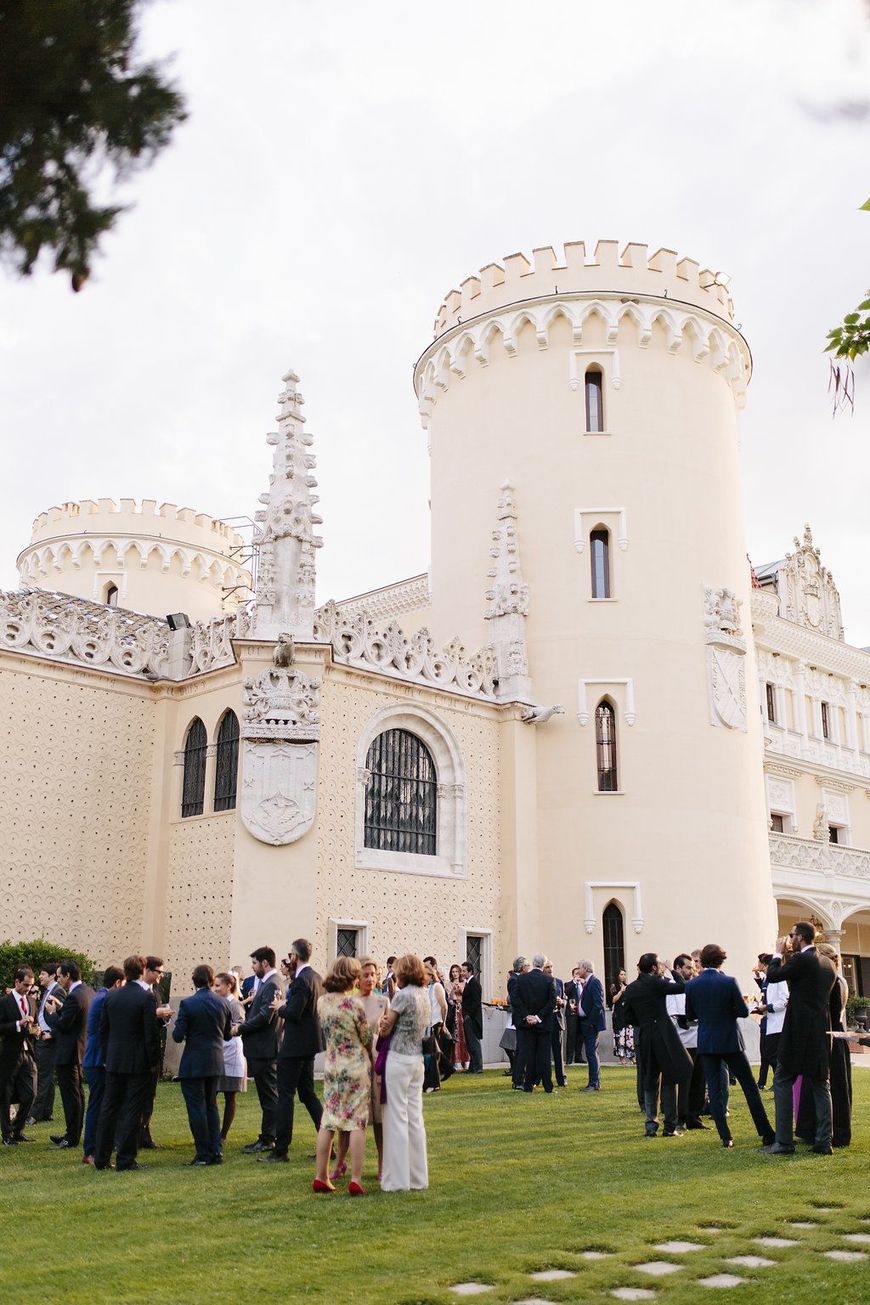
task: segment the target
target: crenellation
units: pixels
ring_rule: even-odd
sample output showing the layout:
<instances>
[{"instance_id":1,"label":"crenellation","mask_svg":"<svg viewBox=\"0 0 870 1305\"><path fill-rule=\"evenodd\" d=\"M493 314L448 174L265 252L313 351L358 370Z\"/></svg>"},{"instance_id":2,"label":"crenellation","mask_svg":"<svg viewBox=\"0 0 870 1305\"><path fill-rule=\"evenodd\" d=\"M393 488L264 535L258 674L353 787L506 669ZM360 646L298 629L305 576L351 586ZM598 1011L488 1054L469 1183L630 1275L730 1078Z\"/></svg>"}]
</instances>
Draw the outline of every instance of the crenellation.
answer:
<instances>
[{"instance_id":1,"label":"crenellation","mask_svg":"<svg viewBox=\"0 0 870 1305\"><path fill-rule=\"evenodd\" d=\"M510 254L499 263L488 263L479 273L462 281L460 290L451 290L438 309L433 330L436 338L457 325L517 302L549 297L554 294L593 297L609 293L673 299L705 309L729 321L733 319L733 304L719 274L706 268L701 272L699 262L663 247L650 254L645 243L630 241L620 250L617 240L599 240L589 258L583 241L567 242L563 247L561 260L558 247L544 246L533 248L532 259L522 252Z\"/></svg>"}]
</instances>

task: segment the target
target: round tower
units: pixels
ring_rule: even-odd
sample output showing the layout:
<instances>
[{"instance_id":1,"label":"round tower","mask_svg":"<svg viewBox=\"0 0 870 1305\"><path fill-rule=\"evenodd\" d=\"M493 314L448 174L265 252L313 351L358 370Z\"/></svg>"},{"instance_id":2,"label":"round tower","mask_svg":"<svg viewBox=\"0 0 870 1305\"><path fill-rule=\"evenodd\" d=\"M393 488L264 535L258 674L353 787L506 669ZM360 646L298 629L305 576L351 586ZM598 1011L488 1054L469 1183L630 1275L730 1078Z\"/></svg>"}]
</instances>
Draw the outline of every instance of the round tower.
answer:
<instances>
[{"instance_id":1,"label":"round tower","mask_svg":"<svg viewBox=\"0 0 870 1305\"><path fill-rule=\"evenodd\" d=\"M245 541L225 523L189 508L148 500L121 499L119 504L105 498L66 503L41 513L34 522L31 542L16 559L22 585L56 591L154 616L183 611L193 620L213 618L232 611L250 595L251 576L243 564Z\"/></svg>"},{"instance_id":2,"label":"round tower","mask_svg":"<svg viewBox=\"0 0 870 1305\"><path fill-rule=\"evenodd\" d=\"M432 625L437 638L459 632L469 646L489 642L483 598L501 485L511 486L515 541L527 590L523 622L531 697L540 706L563 704L566 712L538 725L524 790L505 796L505 820L521 805L527 835L513 841L537 861L537 913L517 913L518 948L547 947L563 966L584 952L611 971L620 937L630 976L639 953L652 949L667 957L715 939L729 947L734 972L745 977L754 954L769 945L774 924L762 779L762 745L752 649L736 416L752 369L748 346L736 326L724 278L670 251L603 241L588 258L583 243L568 244L561 260L551 247L489 265L447 296L436 316L435 339L415 365L415 387L431 447Z\"/></svg>"}]
</instances>

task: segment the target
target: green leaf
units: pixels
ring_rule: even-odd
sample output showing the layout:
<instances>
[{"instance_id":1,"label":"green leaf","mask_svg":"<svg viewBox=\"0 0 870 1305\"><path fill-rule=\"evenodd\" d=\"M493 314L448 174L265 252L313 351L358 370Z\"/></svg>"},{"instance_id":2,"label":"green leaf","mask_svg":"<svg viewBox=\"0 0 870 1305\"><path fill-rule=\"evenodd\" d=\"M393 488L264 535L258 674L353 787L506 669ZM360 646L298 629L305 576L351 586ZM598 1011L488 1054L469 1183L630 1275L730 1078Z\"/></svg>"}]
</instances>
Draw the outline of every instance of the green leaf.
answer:
<instances>
[{"instance_id":1,"label":"green leaf","mask_svg":"<svg viewBox=\"0 0 870 1305\"><path fill-rule=\"evenodd\" d=\"M865 299L858 307L858 311L866 311L870 310L870 299Z\"/></svg>"},{"instance_id":2,"label":"green leaf","mask_svg":"<svg viewBox=\"0 0 870 1305\"><path fill-rule=\"evenodd\" d=\"M849 326L852 326L859 321L859 313L857 312L846 314L844 318L844 323Z\"/></svg>"},{"instance_id":3,"label":"green leaf","mask_svg":"<svg viewBox=\"0 0 870 1305\"><path fill-rule=\"evenodd\" d=\"M859 211L870 211L870 197L868 200L859 207Z\"/></svg>"}]
</instances>

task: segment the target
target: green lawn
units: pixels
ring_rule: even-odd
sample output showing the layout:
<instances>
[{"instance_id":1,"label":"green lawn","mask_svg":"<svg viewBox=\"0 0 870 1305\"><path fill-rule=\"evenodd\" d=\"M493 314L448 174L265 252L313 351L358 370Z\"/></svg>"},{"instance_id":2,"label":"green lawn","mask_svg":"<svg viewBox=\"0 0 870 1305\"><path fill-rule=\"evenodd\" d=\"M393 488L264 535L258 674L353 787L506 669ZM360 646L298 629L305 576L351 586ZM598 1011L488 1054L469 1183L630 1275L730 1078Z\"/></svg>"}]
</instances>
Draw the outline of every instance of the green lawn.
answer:
<instances>
[{"instance_id":1,"label":"green lawn","mask_svg":"<svg viewBox=\"0 0 870 1305\"><path fill-rule=\"evenodd\" d=\"M451 1080L440 1094L425 1099L431 1187L427 1193L381 1194L373 1180L373 1148L369 1157L370 1195L361 1200L311 1194L313 1131L304 1112L286 1168L263 1167L239 1149L256 1135L258 1117L253 1089L242 1101L223 1168L186 1168L192 1152L178 1085L161 1086L153 1131L163 1150L142 1156L148 1171L132 1174L98 1173L75 1157L40 1144L0 1150L0 1201L4 1230L0 1253L0 1301L44 1305L233 1305L258 1301L438 1303L461 1300L448 1287L469 1280L493 1285L480 1301L605 1302L615 1287L645 1287L666 1305L695 1300L866 1302L870 1296L870 1239L862 1262L834 1262L821 1253L830 1249L859 1251L870 1230L868 1167L870 1072L855 1070L855 1137L851 1148L828 1159L805 1153L788 1160L760 1156L741 1095L731 1100L735 1150L724 1152L713 1131L645 1141L630 1070L605 1069L601 1094L579 1094L586 1072L575 1067L569 1090L549 1096L513 1093L500 1072ZM716 1291L694 1286L696 1279L725 1271L744 1278L742 1285ZM646 1260L666 1260L681 1266L667 1277L651 1279L633 1267ZM702 1243L703 1249L681 1254L652 1251L652 1245L670 1237ZM760 1254L778 1267L734 1267L728 1257ZM570 1270L574 1276L557 1281L533 1281L529 1274L549 1267ZM788 1238L797 1245L768 1249L752 1241L765 1234ZM593 1262L582 1257L589 1249L613 1253ZM29 1130L42 1144L52 1125Z\"/></svg>"}]
</instances>

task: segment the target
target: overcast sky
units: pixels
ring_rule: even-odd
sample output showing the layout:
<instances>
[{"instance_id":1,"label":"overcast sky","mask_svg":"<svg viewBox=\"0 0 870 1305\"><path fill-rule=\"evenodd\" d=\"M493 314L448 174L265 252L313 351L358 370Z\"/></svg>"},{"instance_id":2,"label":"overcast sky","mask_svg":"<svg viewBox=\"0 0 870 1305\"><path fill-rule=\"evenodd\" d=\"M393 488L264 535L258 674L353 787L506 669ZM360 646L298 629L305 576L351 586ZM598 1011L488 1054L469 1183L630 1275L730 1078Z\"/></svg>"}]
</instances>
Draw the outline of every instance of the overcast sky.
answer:
<instances>
[{"instance_id":1,"label":"overcast sky","mask_svg":"<svg viewBox=\"0 0 870 1305\"><path fill-rule=\"evenodd\" d=\"M0 587L16 587L15 560L39 511L64 500L103 496L163 499L220 516L253 513L271 463L264 436L273 426L281 375L290 365L299 373L317 456L325 546L318 555L318 602L426 570L428 559L427 455L411 383L412 363L431 338L433 314L445 292L483 265L511 252L577 239L611 238L668 246L730 276L737 317L753 351L755 370L742 425L748 548L756 563L782 556L807 519L840 587L848 639L870 645L870 567L867 560L870 451L870 368L859 379L856 415L831 418L823 337L870 285L870 215L856 211L870 192L870 118L837 110L870 97L870 15L861 0L722 0L718 3L470 0L431 7L394 2L159 0L146 13L145 46L153 54L170 55L190 113L167 152L129 188L133 207L108 241L93 280L76 296L65 278L43 272L23 282L0 272L0 410L3 451Z\"/></svg>"}]
</instances>

